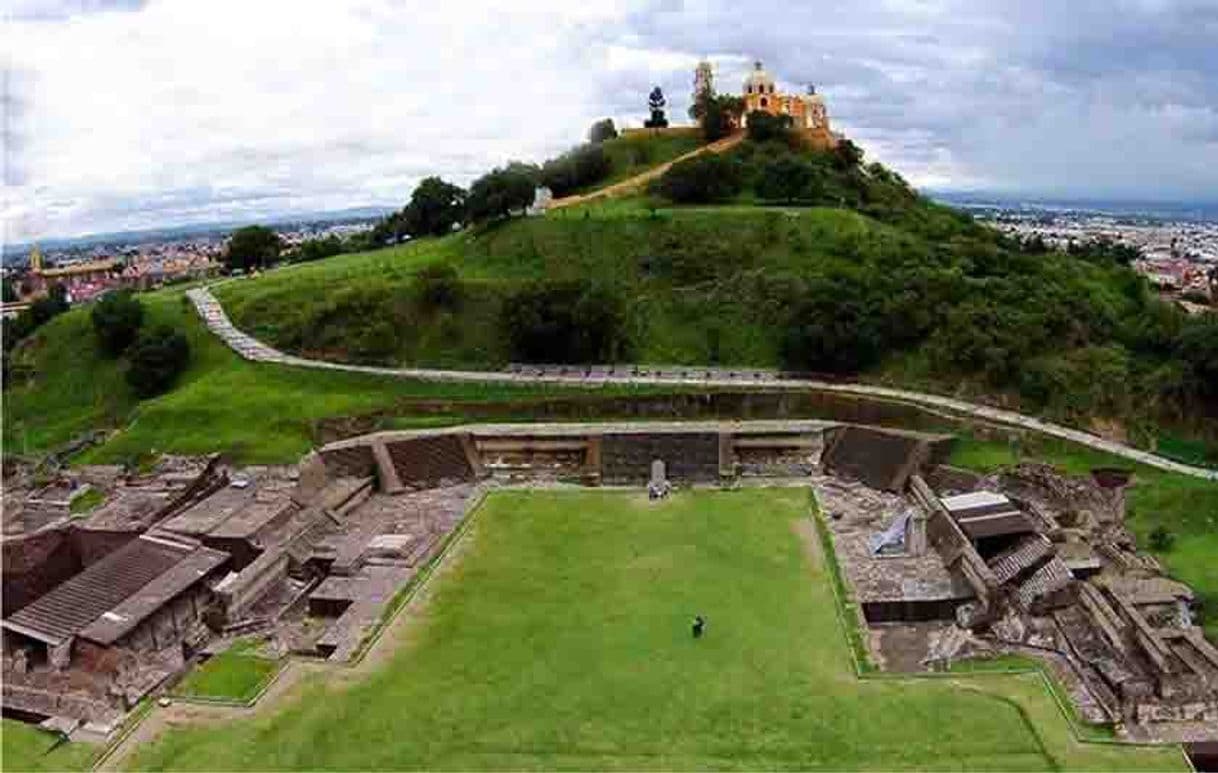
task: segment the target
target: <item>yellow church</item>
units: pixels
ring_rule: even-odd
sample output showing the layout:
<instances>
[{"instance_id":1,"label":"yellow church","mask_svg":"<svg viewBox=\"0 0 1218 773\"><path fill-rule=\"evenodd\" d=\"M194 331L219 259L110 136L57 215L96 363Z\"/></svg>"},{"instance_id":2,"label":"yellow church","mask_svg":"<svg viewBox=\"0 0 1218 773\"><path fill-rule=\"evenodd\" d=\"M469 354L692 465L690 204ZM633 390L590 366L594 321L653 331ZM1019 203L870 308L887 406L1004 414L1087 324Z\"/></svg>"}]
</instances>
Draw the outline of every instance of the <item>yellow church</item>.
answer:
<instances>
[{"instance_id":1,"label":"yellow church","mask_svg":"<svg viewBox=\"0 0 1218 773\"><path fill-rule=\"evenodd\" d=\"M776 115L787 115L791 117L793 128L804 136L806 141L815 147L830 149L837 145L838 137L832 131L823 99L813 86L809 86L808 93L804 95L783 93L776 88L775 80L764 68L761 61L756 61L743 83L742 95L745 104L744 121L747 126L747 114L754 111L761 111Z\"/></svg>"}]
</instances>

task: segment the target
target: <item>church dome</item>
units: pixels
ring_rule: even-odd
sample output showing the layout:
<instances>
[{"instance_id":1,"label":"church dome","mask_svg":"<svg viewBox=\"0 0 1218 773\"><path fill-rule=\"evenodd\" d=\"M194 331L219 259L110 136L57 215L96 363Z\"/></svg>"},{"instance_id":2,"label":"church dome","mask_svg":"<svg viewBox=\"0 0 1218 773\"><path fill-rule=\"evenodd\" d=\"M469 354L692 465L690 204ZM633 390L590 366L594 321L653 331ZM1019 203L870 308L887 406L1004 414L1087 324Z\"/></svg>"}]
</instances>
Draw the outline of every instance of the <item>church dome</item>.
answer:
<instances>
[{"instance_id":1,"label":"church dome","mask_svg":"<svg viewBox=\"0 0 1218 773\"><path fill-rule=\"evenodd\" d=\"M770 94L775 93L774 80L764 68L760 61L754 62L754 68L746 78L744 82L744 93L749 94L755 93Z\"/></svg>"}]
</instances>

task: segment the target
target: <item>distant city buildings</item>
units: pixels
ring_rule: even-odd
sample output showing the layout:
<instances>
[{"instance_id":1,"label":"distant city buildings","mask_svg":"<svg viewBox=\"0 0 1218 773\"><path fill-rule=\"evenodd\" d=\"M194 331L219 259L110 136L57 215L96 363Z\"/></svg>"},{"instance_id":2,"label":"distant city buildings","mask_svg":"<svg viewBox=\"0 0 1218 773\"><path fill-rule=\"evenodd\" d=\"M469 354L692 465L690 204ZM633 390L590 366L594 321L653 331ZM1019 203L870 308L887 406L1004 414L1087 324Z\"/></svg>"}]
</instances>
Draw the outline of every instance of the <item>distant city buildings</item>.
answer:
<instances>
[{"instance_id":1,"label":"distant city buildings","mask_svg":"<svg viewBox=\"0 0 1218 773\"><path fill-rule=\"evenodd\" d=\"M4 303L3 316L11 316L38 299L46 296L54 285L63 285L71 303L88 302L109 291L122 288L148 290L173 282L204 278L220 272L228 236L222 233L154 242L109 244L103 247L72 248L43 252L37 244L31 248L26 266L4 267L4 278L16 293L16 300ZM340 238L368 230L370 222L333 224L311 224L278 231L285 248L295 247L307 240L336 236Z\"/></svg>"},{"instance_id":2,"label":"distant city buildings","mask_svg":"<svg viewBox=\"0 0 1218 773\"><path fill-rule=\"evenodd\" d=\"M1036 209L981 208L979 218L1009 235L1024 239L1041 238L1047 246L1060 249L1103 240L1136 248L1142 255L1131 264L1168 298L1175 300L1192 314L1211 310L1218 301L1218 222L1168 220L1079 212L1058 212Z\"/></svg>"}]
</instances>

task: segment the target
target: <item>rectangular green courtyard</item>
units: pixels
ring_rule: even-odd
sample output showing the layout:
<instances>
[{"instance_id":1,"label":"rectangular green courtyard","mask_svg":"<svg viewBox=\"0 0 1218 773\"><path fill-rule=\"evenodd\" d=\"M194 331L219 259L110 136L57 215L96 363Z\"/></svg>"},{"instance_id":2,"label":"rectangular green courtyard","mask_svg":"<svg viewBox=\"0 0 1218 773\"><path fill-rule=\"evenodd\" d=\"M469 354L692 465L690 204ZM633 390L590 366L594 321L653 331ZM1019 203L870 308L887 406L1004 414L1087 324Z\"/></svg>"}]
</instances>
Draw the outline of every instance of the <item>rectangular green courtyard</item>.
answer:
<instances>
[{"instance_id":1,"label":"rectangular green courtyard","mask_svg":"<svg viewBox=\"0 0 1218 773\"><path fill-rule=\"evenodd\" d=\"M252 769L695 768L1182 769L1179 749L1138 749L1078 743L1036 675L965 676L942 679L859 680L853 672L812 523L812 499L808 489L747 489L733 492L682 492L661 503L649 503L641 491L511 491L492 494L415 606L394 624L409 626L404 643L383 668L346 689L317 684L263 716L234 723L172 730L128 761L141 768ZM696 613L707 618L706 636L695 640L689 628Z\"/></svg>"}]
</instances>

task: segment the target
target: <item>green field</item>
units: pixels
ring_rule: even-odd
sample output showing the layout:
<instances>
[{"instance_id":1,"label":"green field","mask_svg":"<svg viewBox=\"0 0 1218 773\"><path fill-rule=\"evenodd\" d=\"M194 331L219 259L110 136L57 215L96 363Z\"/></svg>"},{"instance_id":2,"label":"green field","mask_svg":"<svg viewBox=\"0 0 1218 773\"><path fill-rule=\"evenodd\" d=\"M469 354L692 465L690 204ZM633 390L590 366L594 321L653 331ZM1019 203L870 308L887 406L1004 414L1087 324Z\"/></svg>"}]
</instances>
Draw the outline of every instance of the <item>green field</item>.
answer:
<instances>
[{"instance_id":1,"label":"green field","mask_svg":"<svg viewBox=\"0 0 1218 773\"><path fill-rule=\"evenodd\" d=\"M83 770L88 768L98 748L84 743L59 743L59 739L54 735L22 722L5 718L0 721L0 771L50 771Z\"/></svg>"},{"instance_id":2,"label":"green field","mask_svg":"<svg viewBox=\"0 0 1218 773\"><path fill-rule=\"evenodd\" d=\"M133 766L148 769L640 768L1102 769L1137 767L1179 770L1183 761L1177 749L1139 750L1077 743L1037 677L967 675L945 679L859 681L853 674L825 570L812 544L808 490L680 493L661 505L649 504L641 492L508 492L491 495L451 563L437 574L406 642L383 669L345 691L316 686L270 715L226 725L176 729L138 752ZM709 620L706 637L690 637L690 618L699 612Z\"/></svg>"},{"instance_id":3,"label":"green field","mask_svg":"<svg viewBox=\"0 0 1218 773\"><path fill-rule=\"evenodd\" d=\"M255 698L278 670L280 662L255 654L256 645L239 640L229 649L210 658L193 669L174 690L175 694L186 697L225 701L247 702Z\"/></svg>"}]
</instances>

